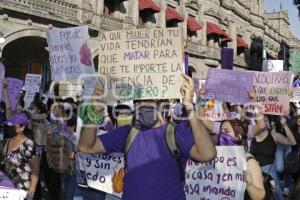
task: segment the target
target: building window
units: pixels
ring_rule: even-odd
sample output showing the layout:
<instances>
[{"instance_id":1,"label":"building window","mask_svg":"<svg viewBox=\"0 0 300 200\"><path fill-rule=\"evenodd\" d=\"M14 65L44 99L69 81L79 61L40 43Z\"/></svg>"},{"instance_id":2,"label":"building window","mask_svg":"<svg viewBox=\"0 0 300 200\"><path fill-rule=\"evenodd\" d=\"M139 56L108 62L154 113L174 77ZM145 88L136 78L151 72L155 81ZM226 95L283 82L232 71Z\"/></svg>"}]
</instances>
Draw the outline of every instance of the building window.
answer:
<instances>
[{"instance_id":1,"label":"building window","mask_svg":"<svg viewBox=\"0 0 300 200\"><path fill-rule=\"evenodd\" d=\"M112 15L115 10L115 4L120 2L116 0L104 0L104 15L108 16Z\"/></svg>"},{"instance_id":2,"label":"building window","mask_svg":"<svg viewBox=\"0 0 300 200\"><path fill-rule=\"evenodd\" d=\"M154 2L151 0L139 0L139 27L142 28L146 28L146 23L149 22L156 23L156 21L154 13L157 13L161 11L160 7Z\"/></svg>"},{"instance_id":3,"label":"building window","mask_svg":"<svg viewBox=\"0 0 300 200\"><path fill-rule=\"evenodd\" d=\"M202 27L200 23L196 20L194 16L190 15L189 14L187 21L187 32L188 40L190 40L191 41L193 37L197 37L197 31L199 31Z\"/></svg>"},{"instance_id":4,"label":"building window","mask_svg":"<svg viewBox=\"0 0 300 200\"><path fill-rule=\"evenodd\" d=\"M166 12L166 27L178 27L178 23L184 21L184 17L177 12L174 7L168 6Z\"/></svg>"}]
</instances>

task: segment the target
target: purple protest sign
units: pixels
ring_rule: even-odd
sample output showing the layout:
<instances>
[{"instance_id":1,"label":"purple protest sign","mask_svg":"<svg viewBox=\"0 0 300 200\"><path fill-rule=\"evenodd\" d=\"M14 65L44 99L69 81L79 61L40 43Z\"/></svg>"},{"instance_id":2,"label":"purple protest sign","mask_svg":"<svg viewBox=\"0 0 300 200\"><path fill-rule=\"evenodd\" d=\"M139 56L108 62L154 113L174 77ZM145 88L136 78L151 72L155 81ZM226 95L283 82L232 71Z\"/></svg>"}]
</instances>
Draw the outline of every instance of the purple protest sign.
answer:
<instances>
[{"instance_id":1,"label":"purple protest sign","mask_svg":"<svg viewBox=\"0 0 300 200\"><path fill-rule=\"evenodd\" d=\"M236 71L232 70L216 69L210 68L208 71L205 88L206 92L206 98L211 99L220 100L218 101L228 102L236 104L241 104L248 103L250 100L248 94L248 92L252 89L253 85L253 78L254 74L252 72Z\"/></svg>"},{"instance_id":2,"label":"purple protest sign","mask_svg":"<svg viewBox=\"0 0 300 200\"><path fill-rule=\"evenodd\" d=\"M185 68L185 74L188 75L189 65L189 55L187 54L185 54L184 64Z\"/></svg>"},{"instance_id":3,"label":"purple protest sign","mask_svg":"<svg viewBox=\"0 0 300 200\"><path fill-rule=\"evenodd\" d=\"M2 88L3 84L5 75L5 68L3 64L1 62L0 65L0 101L2 98L2 92L3 86Z\"/></svg>"},{"instance_id":4,"label":"purple protest sign","mask_svg":"<svg viewBox=\"0 0 300 200\"><path fill-rule=\"evenodd\" d=\"M5 79L8 83L8 93L10 98L11 106L12 110L14 111L16 107L17 102L20 91L22 89L24 82L25 81L14 78L5 78Z\"/></svg>"},{"instance_id":5,"label":"purple protest sign","mask_svg":"<svg viewBox=\"0 0 300 200\"><path fill-rule=\"evenodd\" d=\"M221 68L223 69L227 69L232 70L233 68L233 53L234 53L233 49L229 48L222 48L221 51Z\"/></svg>"}]
</instances>

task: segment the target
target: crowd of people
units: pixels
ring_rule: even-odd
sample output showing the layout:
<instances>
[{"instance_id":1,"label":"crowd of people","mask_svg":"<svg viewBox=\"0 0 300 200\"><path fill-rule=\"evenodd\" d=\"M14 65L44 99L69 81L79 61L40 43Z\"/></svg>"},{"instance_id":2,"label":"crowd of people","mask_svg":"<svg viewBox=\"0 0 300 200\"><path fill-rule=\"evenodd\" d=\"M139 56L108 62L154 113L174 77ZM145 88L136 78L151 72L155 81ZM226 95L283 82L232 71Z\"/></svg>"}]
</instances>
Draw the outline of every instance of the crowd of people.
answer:
<instances>
[{"instance_id":1,"label":"crowd of people","mask_svg":"<svg viewBox=\"0 0 300 200\"><path fill-rule=\"evenodd\" d=\"M0 133L1 138L0 163L0 185L5 187L21 189L27 191L27 199L60 199L71 200L77 197L89 200L119 199L118 198L88 187L81 187L79 183L80 170L78 170L78 152L90 154L101 154L124 153L126 162L122 200L185 200L184 181L184 170L188 159L203 163L213 160L216 155L216 146L245 146L246 152L247 170L243 171L247 186L244 199L270 199L281 200L287 198L292 200L300 199L300 171L299 164L300 136L300 118L297 113L297 108L294 104L290 103L290 113L286 116L266 116L258 109L249 110L241 105L235 105L228 103L223 103L224 110L232 115L228 119L216 122L205 119L206 100L204 96L205 88L201 88L197 103L193 102L195 89L193 81L190 77L183 75L184 83L181 88L182 100L136 100L130 105L119 102L114 106L107 106L103 98L103 89L101 85L97 85L90 103L83 104L82 98L69 98L63 99L50 97L37 93L29 107L25 109L24 96L25 91L21 90L16 108L12 109L6 83L3 84L3 100L0 104ZM62 137L66 143L67 148L71 152L70 157L71 166L69 172L56 170L49 161L51 156L47 148L48 139L52 137ZM165 130L173 127L175 131L175 150L171 154L165 137ZM253 103L257 103L255 90L249 92L249 97ZM58 87L54 87L54 93L58 94Z\"/></svg>"}]
</instances>

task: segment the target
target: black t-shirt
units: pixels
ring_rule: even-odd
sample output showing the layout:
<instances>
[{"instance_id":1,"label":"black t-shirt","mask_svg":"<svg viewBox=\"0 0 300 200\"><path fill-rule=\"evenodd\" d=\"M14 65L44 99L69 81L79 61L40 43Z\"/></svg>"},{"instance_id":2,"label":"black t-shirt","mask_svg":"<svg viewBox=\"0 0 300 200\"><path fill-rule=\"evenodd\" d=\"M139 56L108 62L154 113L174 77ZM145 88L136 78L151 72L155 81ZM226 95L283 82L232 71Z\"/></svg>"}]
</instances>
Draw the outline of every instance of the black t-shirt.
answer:
<instances>
[{"instance_id":1,"label":"black t-shirt","mask_svg":"<svg viewBox=\"0 0 300 200\"><path fill-rule=\"evenodd\" d=\"M272 164L275 158L276 148L276 144L273 138L271 133L268 133L268 135L263 141L259 142L258 143L254 137L252 140L250 152L255 158L258 162L260 166L264 166L270 164Z\"/></svg>"}]
</instances>

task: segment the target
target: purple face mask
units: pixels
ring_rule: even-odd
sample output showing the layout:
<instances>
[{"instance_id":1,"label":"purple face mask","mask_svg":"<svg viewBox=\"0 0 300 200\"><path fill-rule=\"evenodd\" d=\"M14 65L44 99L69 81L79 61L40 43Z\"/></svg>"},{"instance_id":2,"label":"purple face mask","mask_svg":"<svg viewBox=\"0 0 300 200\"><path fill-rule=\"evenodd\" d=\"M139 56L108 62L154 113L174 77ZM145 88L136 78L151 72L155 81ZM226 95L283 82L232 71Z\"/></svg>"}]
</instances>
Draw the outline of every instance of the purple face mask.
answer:
<instances>
[{"instance_id":1,"label":"purple face mask","mask_svg":"<svg viewBox=\"0 0 300 200\"><path fill-rule=\"evenodd\" d=\"M239 140L237 140L233 137L224 132L221 132L219 135L217 143L217 146L239 146L238 141Z\"/></svg>"}]
</instances>

